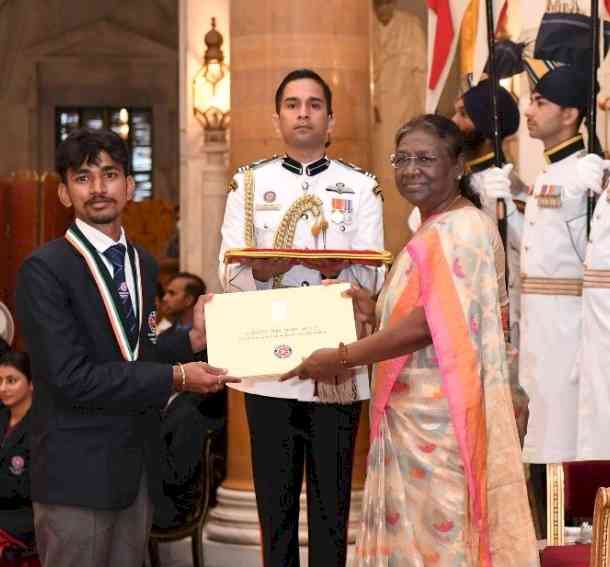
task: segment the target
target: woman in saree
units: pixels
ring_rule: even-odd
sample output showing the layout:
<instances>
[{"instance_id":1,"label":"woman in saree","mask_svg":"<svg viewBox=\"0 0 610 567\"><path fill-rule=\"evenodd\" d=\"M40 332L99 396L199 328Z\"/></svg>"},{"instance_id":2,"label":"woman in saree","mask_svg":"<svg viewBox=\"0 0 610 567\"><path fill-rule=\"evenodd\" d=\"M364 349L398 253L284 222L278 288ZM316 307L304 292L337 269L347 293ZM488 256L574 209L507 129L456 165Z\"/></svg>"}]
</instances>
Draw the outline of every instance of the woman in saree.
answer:
<instances>
[{"instance_id":1,"label":"woman in saree","mask_svg":"<svg viewBox=\"0 0 610 567\"><path fill-rule=\"evenodd\" d=\"M374 363L371 408L371 439L365 487L362 524L352 565L356 567L532 567L538 565L538 553L527 497L508 376L500 303L505 297L502 248L494 222L472 204L476 198L462 178L464 164L462 135L452 121L437 115L423 115L402 126L396 134L396 149L392 159L397 187L401 195L421 210L422 224L396 260L375 306L363 290L351 290L358 321L375 324L376 332L353 343L316 351L283 378L298 376L330 383L348 379L351 367Z\"/></svg>"}]
</instances>

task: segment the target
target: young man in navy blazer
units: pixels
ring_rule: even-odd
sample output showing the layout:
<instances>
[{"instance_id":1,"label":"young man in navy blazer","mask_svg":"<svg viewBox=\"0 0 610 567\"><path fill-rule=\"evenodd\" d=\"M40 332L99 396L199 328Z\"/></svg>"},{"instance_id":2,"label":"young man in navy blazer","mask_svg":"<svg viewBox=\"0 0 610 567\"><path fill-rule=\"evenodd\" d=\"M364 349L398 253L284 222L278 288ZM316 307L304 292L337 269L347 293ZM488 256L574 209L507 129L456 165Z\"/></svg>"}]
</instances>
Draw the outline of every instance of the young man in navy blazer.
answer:
<instances>
[{"instance_id":1,"label":"young man in navy blazer","mask_svg":"<svg viewBox=\"0 0 610 567\"><path fill-rule=\"evenodd\" d=\"M121 138L112 131L80 129L70 134L57 149L56 168L62 179L58 191L61 203L74 209L76 220L63 237L46 244L34 252L21 266L17 289L17 312L31 357L35 393L31 411L32 496L38 550L44 567L59 567L71 565L130 566L142 565L152 516L152 504L161 494L159 445L160 441L159 415L173 391L189 390L204 393L219 391L229 379L222 371L196 361L196 354L205 348L202 299L197 306L193 329L175 336L174 359L192 362L175 365L157 362L154 301L158 267L150 254L129 242L121 225L121 213L135 192L127 149Z\"/></svg>"}]
</instances>

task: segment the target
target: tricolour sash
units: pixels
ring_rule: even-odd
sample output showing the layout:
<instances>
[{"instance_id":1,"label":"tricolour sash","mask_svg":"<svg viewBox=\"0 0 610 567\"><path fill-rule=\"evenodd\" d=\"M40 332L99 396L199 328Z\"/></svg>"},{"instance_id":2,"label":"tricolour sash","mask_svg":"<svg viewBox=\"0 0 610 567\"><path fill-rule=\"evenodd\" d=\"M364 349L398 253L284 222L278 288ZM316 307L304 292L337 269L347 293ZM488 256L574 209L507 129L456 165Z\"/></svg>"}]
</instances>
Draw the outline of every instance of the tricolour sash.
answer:
<instances>
[{"instance_id":1,"label":"tricolour sash","mask_svg":"<svg viewBox=\"0 0 610 567\"><path fill-rule=\"evenodd\" d=\"M118 345L123 357L127 361L136 361L139 353L139 334L142 324L142 283L140 265L138 253L132 246L128 244L136 292L135 311L138 322L138 336L135 345L132 349L129 339L114 282L108 270L97 251L78 228L73 225L65 232L65 238L84 259L97 287L105 308Z\"/></svg>"}]
</instances>

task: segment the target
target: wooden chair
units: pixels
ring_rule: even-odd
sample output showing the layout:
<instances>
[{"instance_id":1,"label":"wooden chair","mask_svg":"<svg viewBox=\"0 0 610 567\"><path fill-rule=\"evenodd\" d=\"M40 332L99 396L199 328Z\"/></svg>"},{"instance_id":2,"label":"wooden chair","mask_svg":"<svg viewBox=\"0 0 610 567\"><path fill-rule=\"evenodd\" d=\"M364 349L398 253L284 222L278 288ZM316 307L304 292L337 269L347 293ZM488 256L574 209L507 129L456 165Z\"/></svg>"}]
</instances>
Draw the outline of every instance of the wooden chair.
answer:
<instances>
[{"instance_id":1,"label":"wooden chair","mask_svg":"<svg viewBox=\"0 0 610 567\"><path fill-rule=\"evenodd\" d=\"M593 534L591 552L591 567L610 567L610 488L602 487L598 489L595 504L595 508L593 522Z\"/></svg>"},{"instance_id":2,"label":"wooden chair","mask_svg":"<svg viewBox=\"0 0 610 567\"><path fill-rule=\"evenodd\" d=\"M547 546L542 552L542 567L610 567L610 488L600 487L600 482L610 486L610 462L590 462L555 464L547 465ZM593 517L593 538L591 544L581 544L565 545L565 515L567 509L575 516ZM591 510L591 492L597 490L592 511Z\"/></svg>"},{"instance_id":3,"label":"wooden chair","mask_svg":"<svg viewBox=\"0 0 610 567\"><path fill-rule=\"evenodd\" d=\"M204 567L202 536L203 527L208 514L214 478L215 462L215 454L213 448L218 439L222 434L222 430L210 430L202 451L201 464L201 491L200 498L193 505L193 513L186 523L176 527L164 529L153 527L150 534L148 546L151 567L161 567L158 547L159 543L178 541L187 537L191 538L192 555L194 567Z\"/></svg>"}]
</instances>

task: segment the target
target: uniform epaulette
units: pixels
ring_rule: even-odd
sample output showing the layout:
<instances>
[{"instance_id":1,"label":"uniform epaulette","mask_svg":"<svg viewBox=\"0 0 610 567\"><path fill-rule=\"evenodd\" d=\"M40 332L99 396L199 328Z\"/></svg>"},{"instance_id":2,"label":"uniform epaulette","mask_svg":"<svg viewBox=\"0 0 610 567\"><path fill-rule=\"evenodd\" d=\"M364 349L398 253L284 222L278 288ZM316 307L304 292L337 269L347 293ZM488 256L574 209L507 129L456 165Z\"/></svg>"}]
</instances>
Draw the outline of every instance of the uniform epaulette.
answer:
<instances>
[{"instance_id":1,"label":"uniform epaulette","mask_svg":"<svg viewBox=\"0 0 610 567\"><path fill-rule=\"evenodd\" d=\"M353 164L348 162L341 159L335 159L335 161L347 168L351 169L369 177L375 180L377 179L375 175L374 174L359 167Z\"/></svg>"},{"instance_id":2,"label":"uniform epaulette","mask_svg":"<svg viewBox=\"0 0 610 567\"><path fill-rule=\"evenodd\" d=\"M379 196L382 200L383 201L384 200L383 191L382 187L378 184L372 189L372 190L375 196Z\"/></svg>"},{"instance_id":3,"label":"uniform epaulette","mask_svg":"<svg viewBox=\"0 0 610 567\"><path fill-rule=\"evenodd\" d=\"M278 159L282 156L276 155L271 156L273 157L257 160L252 162L248 164L243 165L237 168L236 173L243 173L249 169L255 169L263 165Z\"/></svg>"}]
</instances>

